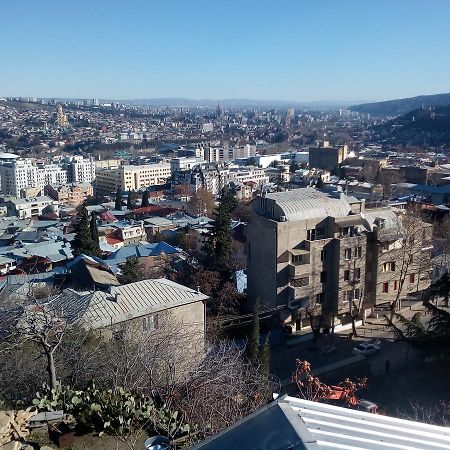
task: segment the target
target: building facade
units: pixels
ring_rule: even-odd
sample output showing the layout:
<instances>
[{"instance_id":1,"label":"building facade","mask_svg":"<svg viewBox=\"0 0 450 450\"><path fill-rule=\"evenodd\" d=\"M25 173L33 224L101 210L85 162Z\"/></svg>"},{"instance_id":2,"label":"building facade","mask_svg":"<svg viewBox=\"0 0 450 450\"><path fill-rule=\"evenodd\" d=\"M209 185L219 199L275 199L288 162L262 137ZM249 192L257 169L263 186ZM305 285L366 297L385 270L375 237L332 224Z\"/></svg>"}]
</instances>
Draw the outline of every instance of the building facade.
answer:
<instances>
[{"instance_id":1,"label":"building facade","mask_svg":"<svg viewBox=\"0 0 450 450\"><path fill-rule=\"evenodd\" d=\"M259 299L265 308L278 312L282 321L290 324L297 330L310 327L312 319L321 319L323 327L349 323L357 305L359 318L371 313L376 304L393 302L396 298L429 287L430 268L426 262L426 255L430 250L429 240L430 226L417 219L415 225L417 232L414 250L409 251L405 234L397 229L406 222L401 218L407 213L387 208L365 209L365 202L345 195L341 192L323 192L310 187L263 195L254 201L252 219L247 229L248 247L248 295L251 300ZM405 263L389 265L385 263L399 260L401 254ZM386 248L380 245L381 241L390 243Z\"/></svg>"},{"instance_id":2,"label":"building facade","mask_svg":"<svg viewBox=\"0 0 450 450\"><path fill-rule=\"evenodd\" d=\"M119 186L123 192L133 191L147 188L153 186L162 185L168 182L171 176L171 166L167 163L161 163L157 164L152 164L135 166L133 165L124 165L117 168L96 169L95 192L97 196L107 195L116 191Z\"/></svg>"},{"instance_id":3,"label":"building facade","mask_svg":"<svg viewBox=\"0 0 450 450\"><path fill-rule=\"evenodd\" d=\"M309 166L310 168L326 170L331 171L335 171L339 166L347 157L348 149L346 144L342 146L330 146L328 141L324 141L321 146L317 147L311 147L309 150Z\"/></svg>"}]
</instances>

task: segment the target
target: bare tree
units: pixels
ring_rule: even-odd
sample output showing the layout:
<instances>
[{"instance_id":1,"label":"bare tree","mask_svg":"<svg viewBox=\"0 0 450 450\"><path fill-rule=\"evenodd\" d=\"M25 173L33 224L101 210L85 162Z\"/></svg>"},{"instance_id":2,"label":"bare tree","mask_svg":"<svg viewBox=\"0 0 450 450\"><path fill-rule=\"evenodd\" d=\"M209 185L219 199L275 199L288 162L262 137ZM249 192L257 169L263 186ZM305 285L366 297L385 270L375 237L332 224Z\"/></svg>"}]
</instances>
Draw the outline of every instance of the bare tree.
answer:
<instances>
[{"instance_id":1,"label":"bare tree","mask_svg":"<svg viewBox=\"0 0 450 450\"><path fill-rule=\"evenodd\" d=\"M431 251L432 225L424 223L420 216L420 208L412 206L405 210L400 210L396 212L396 220L393 237L383 243L384 247L388 250L380 259L382 266L377 268L388 275L385 279L394 283L395 296L390 305L391 313L401 308L401 300L407 293L422 290L429 286L430 273L431 269Z\"/></svg>"},{"instance_id":2,"label":"bare tree","mask_svg":"<svg viewBox=\"0 0 450 450\"><path fill-rule=\"evenodd\" d=\"M49 384L52 389L56 389L58 383L56 373L55 354L58 350L61 344L63 337L74 321L68 318L64 311L59 309L51 300L47 302L37 299L29 295L28 302L18 306L3 314L3 320L0 328L4 336L4 341L12 348L30 344L36 347L40 352L38 358L44 357L46 362L46 368L49 379Z\"/></svg>"},{"instance_id":3,"label":"bare tree","mask_svg":"<svg viewBox=\"0 0 450 450\"><path fill-rule=\"evenodd\" d=\"M272 381L267 380L262 372L250 364L245 357L245 349L240 348L230 341L222 341L209 350L205 358L176 390L174 394L174 404L183 411L189 423L198 424L202 433L214 433L234 423L268 402L275 386Z\"/></svg>"},{"instance_id":4,"label":"bare tree","mask_svg":"<svg viewBox=\"0 0 450 450\"><path fill-rule=\"evenodd\" d=\"M210 215L216 207L215 202L215 196L211 192L204 188L201 188L192 194L191 198L188 203L188 207L190 212L197 215Z\"/></svg>"},{"instance_id":5,"label":"bare tree","mask_svg":"<svg viewBox=\"0 0 450 450\"><path fill-rule=\"evenodd\" d=\"M434 404L429 405L417 400L409 400L407 408L398 409L398 414L403 417L409 420L443 426L450 426L450 402L447 400L441 400Z\"/></svg>"}]
</instances>

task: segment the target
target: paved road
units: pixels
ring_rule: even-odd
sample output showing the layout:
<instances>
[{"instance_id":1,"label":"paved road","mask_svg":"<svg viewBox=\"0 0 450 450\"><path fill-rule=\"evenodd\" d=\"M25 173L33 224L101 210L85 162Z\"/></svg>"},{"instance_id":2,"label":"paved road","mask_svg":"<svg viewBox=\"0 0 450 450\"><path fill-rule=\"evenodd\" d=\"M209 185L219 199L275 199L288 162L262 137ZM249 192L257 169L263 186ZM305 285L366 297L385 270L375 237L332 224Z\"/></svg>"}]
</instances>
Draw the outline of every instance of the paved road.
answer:
<instances>
[{"instance_id":1,"label":"paved road","mask_svg":"<svg viewBox=\"0 0 450 450\"><path fill-rule=\"evenodd\" d=\"M302 342L291 349L281 342L271 348L271 372L283 381L290 378L295 369L295 360L300 359L310 361L313 370L339 361L352 355L352 349L360 342L366 340L379 340L381 349L379 354L368 357L367 361L370 365L370 373L375 374L381 374L386 372L386 361L389 360L390 370L394 371L411 362L412 354L409 347L403 343L393 343L393 333L386 329L384 319L368 319L365 325L358 328L358 337L348 339L348 331L327 336L321 335L317 341ZM424 307L419 303L415 303L411 309L408 307L401 312L409 318L418 311L424 311Z\"/></svg>"}]
</instances>

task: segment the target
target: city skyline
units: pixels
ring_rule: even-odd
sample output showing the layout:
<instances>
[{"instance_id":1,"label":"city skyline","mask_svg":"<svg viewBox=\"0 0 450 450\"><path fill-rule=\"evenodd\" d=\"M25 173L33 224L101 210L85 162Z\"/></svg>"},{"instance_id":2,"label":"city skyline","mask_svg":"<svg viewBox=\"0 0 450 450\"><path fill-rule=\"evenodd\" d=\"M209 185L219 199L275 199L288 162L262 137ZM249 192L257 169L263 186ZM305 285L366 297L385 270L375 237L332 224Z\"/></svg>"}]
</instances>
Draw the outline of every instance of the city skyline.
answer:
<instances>
[{"instance_id":1,"label":"city skyline","mask_svg":"<svg viewBox=\"0 0 450 450\"><path fill-rule=\"evenodd\" d=\"M361 101L377 101L450 91L446 75L450 69L450 59L438 50L450 45L450 36L447 25L450 20L450 9L446 1L435 1L432 5L418 0L396 2L382 1L329 3L321 1L315 3L287 1L275 5L270 2L218 2L212 6L206 2L161 4L151 4L136 0L123 7L117 2L94 2L80 1L75 4L62 4L51 1L11 3L2 10L3 18L0 37L5 44L0 80L1 96L15 96L71 98L146 99L153 98L232 99L303 102L327 101L354 103Z\"/></svg>"}]
</instances>

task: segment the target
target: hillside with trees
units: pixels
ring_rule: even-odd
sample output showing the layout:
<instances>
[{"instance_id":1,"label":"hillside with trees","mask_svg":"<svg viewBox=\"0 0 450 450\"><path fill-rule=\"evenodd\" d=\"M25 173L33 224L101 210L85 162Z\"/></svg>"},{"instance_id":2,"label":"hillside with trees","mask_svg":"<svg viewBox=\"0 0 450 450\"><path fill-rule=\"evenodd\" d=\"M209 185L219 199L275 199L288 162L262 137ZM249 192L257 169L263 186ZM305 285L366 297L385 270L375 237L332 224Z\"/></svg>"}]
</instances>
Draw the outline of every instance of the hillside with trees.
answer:
<instances>
[{"instance_id":1,"label":"hillside with trees","mask_svg":"<svg viewBox=\"0 0 450 450\"><path fill-rule=\"evenodd\" d=\"M450 105L438 106L417 109L404 115L377 126L373 130L376 138L392 144L414 145L423 147L428 146L433 146L450 145Z\"/></svg>"},{"instance_id":2,"label":"hillside with trees","mask_svg":"<svg viewBox=\"0 0 450 450\"><path fill-rule=\"evenodd\" d=\"M419 108L424 107L447 105L450 105L450 93L444 93L446 94L427 95L379 102L360 104L349 107L350 110L356 112L369 114L376 117L389 116L396 116L406 114Z\"/></svg>"}]
</instances>

